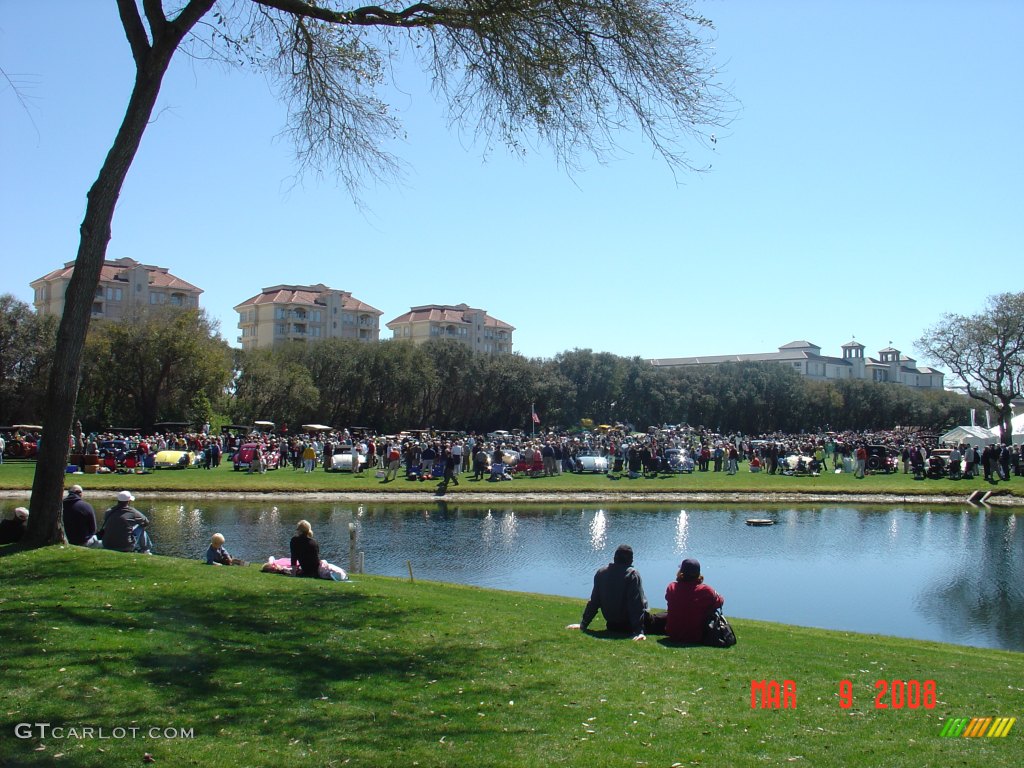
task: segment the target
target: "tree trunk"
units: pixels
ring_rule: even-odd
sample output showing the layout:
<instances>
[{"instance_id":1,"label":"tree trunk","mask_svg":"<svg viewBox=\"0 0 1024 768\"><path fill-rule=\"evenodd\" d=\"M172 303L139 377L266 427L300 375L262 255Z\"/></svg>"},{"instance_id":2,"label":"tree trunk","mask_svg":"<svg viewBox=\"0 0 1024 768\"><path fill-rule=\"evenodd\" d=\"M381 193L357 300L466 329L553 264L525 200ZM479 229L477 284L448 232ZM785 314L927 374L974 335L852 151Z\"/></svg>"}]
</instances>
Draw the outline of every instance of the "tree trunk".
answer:
<instances>
[{"instance_id":1,"label":"tree trunk","mask_svg":"<svg viewBox=\"0 0 1024 768\"><path fill-rule=\"evenodd\" d=\"M156 103L164 74L183 36L210 7L213 0L190 4L190 23L168 23L161 25L152 46L143 45L136 33L142 28L127 30L136 60L136 79L123 121L96 180L88 192L86 213L80 229L80 242L73 272L66 291L64 311L58 329L51 371L44 401L44 435L38 455L32 490L28 528L24 543L27 548L65 542L61 514L65 469L81 374L83 353L94 298L111 233L113 215L125 178L136 154Z\"/></svg>"}]
</instances>

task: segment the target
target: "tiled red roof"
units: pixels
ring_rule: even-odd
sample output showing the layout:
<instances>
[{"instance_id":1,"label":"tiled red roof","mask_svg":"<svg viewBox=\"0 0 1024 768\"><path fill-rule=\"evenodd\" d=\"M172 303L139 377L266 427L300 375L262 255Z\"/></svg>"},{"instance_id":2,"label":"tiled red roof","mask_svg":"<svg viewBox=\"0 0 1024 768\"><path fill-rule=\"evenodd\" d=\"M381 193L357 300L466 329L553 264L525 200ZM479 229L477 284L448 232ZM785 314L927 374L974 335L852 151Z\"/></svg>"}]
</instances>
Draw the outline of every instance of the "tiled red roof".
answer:
<instances>
[{"instance_id":1,"label":"tiled red roof","mask_svg":"<svg viewBox=\"0 0 1024 768\"><path fill-rule=\"evenodd\" d=\"M104 261L100 275L100 282L116 281L126 270L141 266L149 272L149 283L155 287L184 290L202 293L201 289L170 273L167 268L151 265L146 265L129 258L124 258L112 261ZM61 279L69 279L73 273L75 263L73 261L39 279L43 281L51 281Z\"/></svg>"},{"instance_id":2,"label":"tiled red roof","mask_svg":"<svg viewBox=\"0 0 1024 768\"><path fill-rule=\"evenodd\" d=\"M332 291L324 285L322 290L315 286L277 286L267 289L253 297L237 305L236 309L244 306L273 304L314 306L318 304L322 306L322 294ZM339 292L343 294L342 305L343 309L351 311L364 312L381 315L381 311L345 292Z\"/></svg>"},{"instance_id":3,"label":"tiled red roof","mask_svg":"<svg viewBox=\"0 0 1024 768\"><path fill-rule=\"evenodd\" d=\"M457 324L471 322L469 313L483 311L473 309L464 304L459 306L439 305L426 305L412 308L407 312L386 324L389 329L394 325L416 322L431 322ZM512 331L514 327L507 323L484 313L484 326Z\"/></svg>"}]
</instances>

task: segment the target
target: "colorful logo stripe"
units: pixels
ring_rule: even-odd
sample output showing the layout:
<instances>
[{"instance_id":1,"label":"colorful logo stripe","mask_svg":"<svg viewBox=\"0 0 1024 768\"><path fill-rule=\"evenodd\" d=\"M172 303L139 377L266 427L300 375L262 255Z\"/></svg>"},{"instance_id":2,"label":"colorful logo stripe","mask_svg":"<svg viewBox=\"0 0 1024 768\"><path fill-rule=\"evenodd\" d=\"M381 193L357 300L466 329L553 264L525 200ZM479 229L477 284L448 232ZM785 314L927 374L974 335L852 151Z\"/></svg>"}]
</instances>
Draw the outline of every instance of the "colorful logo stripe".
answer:
<instances>
[{"instance_id":1,"label":"colorful logo stripe","mask_svg":"<svg viewBox=\"0 0 1024 768\"><path fill-rule=\"evenodd\" d=\"M940 733L940 737L952 738L961 737L969 738L982 737L994 738L1007 736L1015 722L1017 718L996 717L983 717L979 718L951 718L947 719Z\"/></svg>"}]
</instances>

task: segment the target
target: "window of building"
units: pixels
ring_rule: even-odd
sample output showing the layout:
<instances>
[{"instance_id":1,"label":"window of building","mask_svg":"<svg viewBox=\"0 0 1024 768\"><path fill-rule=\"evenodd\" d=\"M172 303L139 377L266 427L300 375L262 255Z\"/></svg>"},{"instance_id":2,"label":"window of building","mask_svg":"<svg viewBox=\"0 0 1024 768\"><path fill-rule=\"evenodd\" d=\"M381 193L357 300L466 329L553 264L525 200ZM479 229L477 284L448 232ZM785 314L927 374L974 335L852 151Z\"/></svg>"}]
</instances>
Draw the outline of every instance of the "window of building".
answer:
<instances>
[{"instance_id":1,"label":"window of building","mask_svg":"<svg viewBox=\"0 0 1024 768\"><path fill-rule=\"evenodd\" d=\"M282 323L278 323L274 325L275 329L275 335L279 336L283 336L286 334L287 328L286 324Z\"/></svg>"},{"instance_id":2,"label":"window of building","mask_svg":"<svg viewBox=\"0 0 1024 768\"><path fill-rule=\"evenodd\" d=\"M103 315L103 306L101 302L94 302L92 309L92 316Z\"/></svg>"},{"instance_id":3,"label":"window of building","mask_svg":"<svg viewBox=\"0 0 1024 768\"><path fill-rule=\"evenodd\" d=\"M102 286L98 286L100 287L97 287L95 293L95 297L101 299L104 297L104 289Z\"/></svg>"},{"instance_id":4,"label":"window of building","mask_svg":"<svg viewBox=\"0 0 1024 768\"><path fill-rule=\"evenodd\" d=\"M118 302L122 301L122 289L119 287L106 287L106 299L109 301L114 301Z\"/></svg>"}]
</instances>

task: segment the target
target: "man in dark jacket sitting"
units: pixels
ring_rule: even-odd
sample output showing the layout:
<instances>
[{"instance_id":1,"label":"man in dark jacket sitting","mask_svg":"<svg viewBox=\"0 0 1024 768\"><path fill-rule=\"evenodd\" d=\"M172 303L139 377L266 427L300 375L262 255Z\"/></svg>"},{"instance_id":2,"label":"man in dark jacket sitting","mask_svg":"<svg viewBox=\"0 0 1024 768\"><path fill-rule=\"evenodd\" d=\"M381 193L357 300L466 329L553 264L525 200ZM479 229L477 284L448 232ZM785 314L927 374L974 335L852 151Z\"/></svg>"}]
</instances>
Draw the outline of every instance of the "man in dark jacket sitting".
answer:
<instances>
[{"instance_id":1,"label":"man in dark jacket sitting","mask_svg":"<svg viewBox=\"0 0 1024 768\"><path fill-rule=\"evenodd\" d=\"M96 541L95 536L97 528L95 512L92 506L83 499L83 488L78 485L72 485L63 501L63 522L65 533L68 543L79 546L88 546Z\"/></svg>"},{"instance_id":2,"label":"man in dark jacket sitting","mask_svg":"<svg viewBox=\"0 0 1024 768\"><path fill-rule=\"evenodd\" d=\"M620 545L616 550L612 562L598 570L595 575L592 594L585 607L580 624L567 625L569 629L579 629L585 631L600 609L610 631L632 634L633 640L645 640L645 624L648 620L647 603L640 575L632 566L634 550L628 545Z\"/></svg>"}]
</instances>

